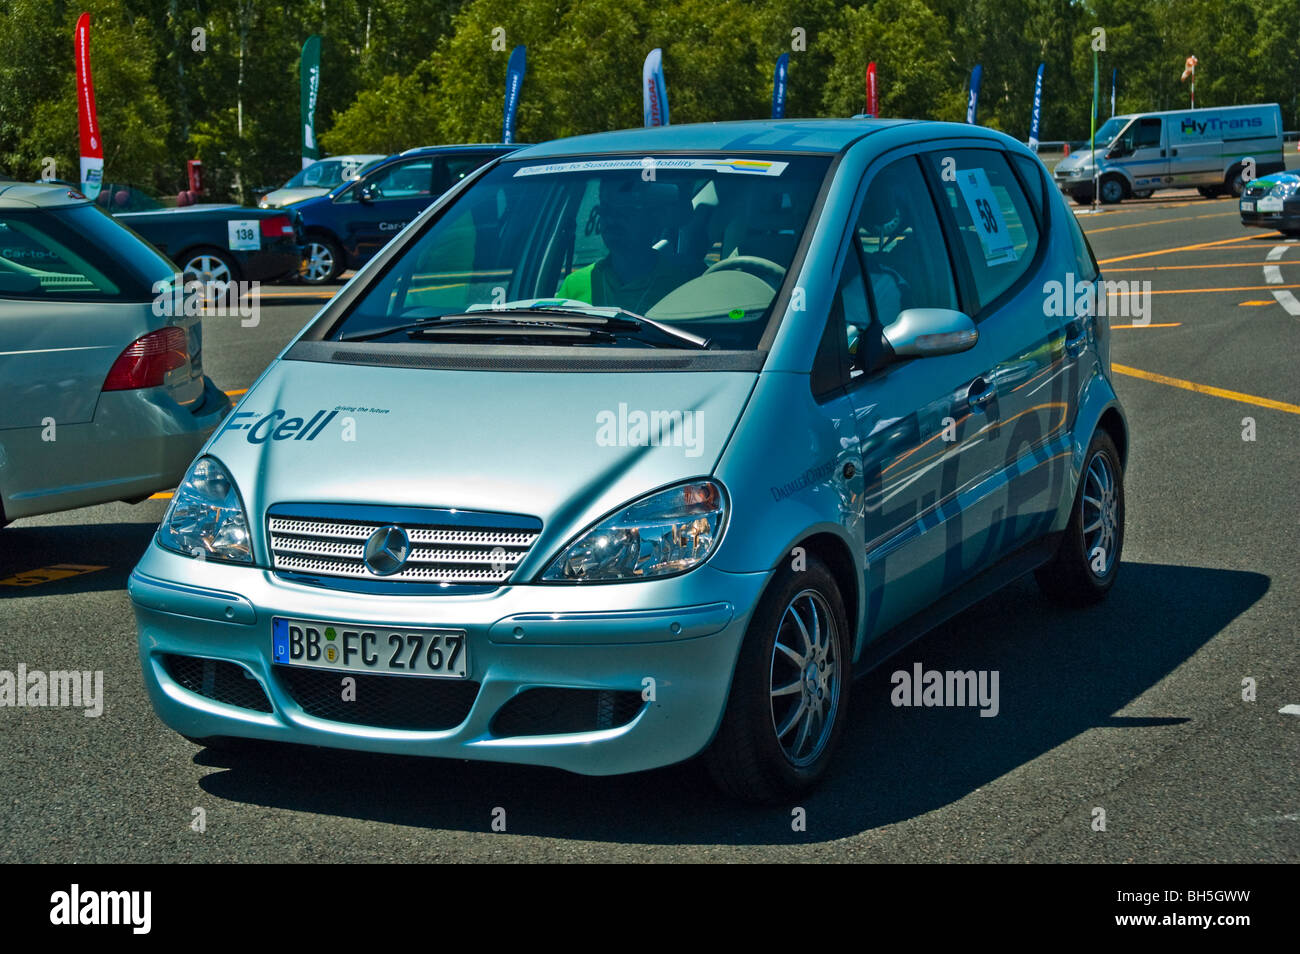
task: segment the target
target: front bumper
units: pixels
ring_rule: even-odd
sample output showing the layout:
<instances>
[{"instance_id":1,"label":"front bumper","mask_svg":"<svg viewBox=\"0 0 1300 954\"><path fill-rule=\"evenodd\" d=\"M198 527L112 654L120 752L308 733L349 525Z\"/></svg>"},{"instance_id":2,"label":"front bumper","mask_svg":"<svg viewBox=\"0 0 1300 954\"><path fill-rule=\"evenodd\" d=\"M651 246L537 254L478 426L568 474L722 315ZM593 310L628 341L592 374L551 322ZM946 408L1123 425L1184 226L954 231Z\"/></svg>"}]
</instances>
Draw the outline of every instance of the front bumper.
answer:
<instances>
[{"instance_id":1,"label":"front bumper","mask_svg":"<svg viewBox=\"0 0 1300 954\"><path fill-rule=\"evenodd\" d=\"M133 573L128 588L136 613L143 678L156 712L166 725L189 737L236 736L378 752L544 765L590 775L620 774L673 764L696 755L709 744L722 717L739 648L767 574L733 574L704 567L674 579L602 586L507 586L486 595L442 597L360 594L289 582L264 569L229 566L178 556L153 543ZM365 715L328 718L312 712L294 677L304 671L271 663L273 616L296 617L364 626L443 627L465 630L469 669L466 681L366 674L379 691L398 679L432 693L449 692L471 699L456 725L434 730L364 725ZM619 725L539 734L502 731L500 715L511 700L531 689L592 690L632 699L636 713ZM168 670L175 655L233 663L261 687L269 712L232 704L204 686L188 688ZM340 685L349 672L325 672Z\"/></svg>"},{"instance_id":2,"label":"front bumper","mask_svg":"<svg viewBox=\"0 0 1300 954\"><path fill-rule=\"evenodd\" d=\"M1300 203L1294 203L1288 202L1281 211L1259 212L1248 212L1239 210L1241 221L1243 226L1287 231L1300 230Z\"/></svg>"}]
</instances>

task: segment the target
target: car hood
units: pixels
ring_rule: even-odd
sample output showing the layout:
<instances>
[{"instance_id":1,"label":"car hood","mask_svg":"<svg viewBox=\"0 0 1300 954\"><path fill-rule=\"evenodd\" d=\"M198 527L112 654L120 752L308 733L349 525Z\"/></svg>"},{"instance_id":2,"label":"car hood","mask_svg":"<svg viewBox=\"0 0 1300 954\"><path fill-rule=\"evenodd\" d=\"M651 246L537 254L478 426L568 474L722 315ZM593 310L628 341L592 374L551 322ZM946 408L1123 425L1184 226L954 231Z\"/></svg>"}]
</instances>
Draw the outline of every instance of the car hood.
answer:
<instances>
[{"instance_id":1,"label":"car hood","mask_svg":"<svg viewBox=\"0 0 1300 954\"><path fill-rule=\"evenodd\" d=\"M536 546L558 546L596 519L651 490L712 472L756 383L754 372L553 373L468 371L330 364L280 359L225 420L206 451L226 465L242 495L256 548L265 554L265 509L275 503L332 503L446 508L530 515L541 519L545 528ZM666 424L674 411L683 412L679 429Z\"/></svg>"},{"instance_id":2,"label":"car hood","mask_svg":"<svg viewBox=\"0 0 1300 954\"><path fill-rule=\"evenodd\" d=\"M284 207L307 199L325 195L329 190L324 188L314 187L279 188L263 196L259 202L259 206L271 208Z\"/></svg>"},{"instance_id":3,"label":"car hood","mask_svg":"<svg viewBox=\"0 0 1300 954\"><path fill-rule=\"evenodd\" d=\"M1090 169L1094 167L1094 155L1102 155L1104 150L1098 149L1095 154L1089 150L1075 152L1059 161L1054 168L1058 172L1073 172L1077 170Z\"/></svg>"}]
</instances>

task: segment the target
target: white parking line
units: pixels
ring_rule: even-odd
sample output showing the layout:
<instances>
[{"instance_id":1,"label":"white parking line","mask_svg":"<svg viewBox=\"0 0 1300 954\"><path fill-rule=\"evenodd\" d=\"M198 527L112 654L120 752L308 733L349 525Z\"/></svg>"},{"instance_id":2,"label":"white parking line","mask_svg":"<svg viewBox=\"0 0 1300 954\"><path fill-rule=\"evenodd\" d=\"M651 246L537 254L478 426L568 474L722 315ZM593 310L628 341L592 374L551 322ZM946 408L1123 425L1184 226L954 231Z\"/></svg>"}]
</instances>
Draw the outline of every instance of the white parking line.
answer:
<instances>
[{"instance_id":1,"label":"white parking line","mask_svg":"<svg viewBox=\"0 0 1300 954\"><path fill-rule=\"evenodd\" d=\"M1288 704L1277 711L1282 714L1287 714L1300 716L1300 705L1294 704Z\"/></svg>"},{"instance_id":2,"label":"white parking line","mask_svg":"<svg viewBox=\"0 0 1300 954\"><path fill-rule=\"evenodd\" d=\"M1286 312L1295 317L1300 317L1300 302L1290 290L1276 290L1271 293L1275 299L1283 308ZM1276 265L1265 265L1263 269L1265 281L1270 284L1283 284L1280 267ZM1274 247L1268 254L1266 260L1272 262L1280 261L1289 246L1285 245L1280 245Z\"/></svg>"}]
</instances>

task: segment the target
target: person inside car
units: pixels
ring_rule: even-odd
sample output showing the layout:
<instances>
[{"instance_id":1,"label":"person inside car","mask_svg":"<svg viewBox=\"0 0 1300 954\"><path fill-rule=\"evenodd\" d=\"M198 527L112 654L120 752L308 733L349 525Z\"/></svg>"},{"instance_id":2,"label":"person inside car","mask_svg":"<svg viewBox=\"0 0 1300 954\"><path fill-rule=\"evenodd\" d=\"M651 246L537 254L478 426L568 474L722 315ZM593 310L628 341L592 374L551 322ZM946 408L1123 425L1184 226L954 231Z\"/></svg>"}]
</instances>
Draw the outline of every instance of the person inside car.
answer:
<instances>
[{"instance_id":1,"label":"person inside car","mask_svg":"<svg viewBox=\"0 0 1300 954\"><path fill-rule=\"evenodd\" d=\"M606 255L566 276L556 293L557 297L581 301L597 306L615 306L640 315L674 289L703 272L703 264L677 254L672 245L661 241L679 197L677 187L667 184L643 182L638 174L602 180L599 187L598 211L602 239L608 251Z\"/></svg>"}]
</instances>

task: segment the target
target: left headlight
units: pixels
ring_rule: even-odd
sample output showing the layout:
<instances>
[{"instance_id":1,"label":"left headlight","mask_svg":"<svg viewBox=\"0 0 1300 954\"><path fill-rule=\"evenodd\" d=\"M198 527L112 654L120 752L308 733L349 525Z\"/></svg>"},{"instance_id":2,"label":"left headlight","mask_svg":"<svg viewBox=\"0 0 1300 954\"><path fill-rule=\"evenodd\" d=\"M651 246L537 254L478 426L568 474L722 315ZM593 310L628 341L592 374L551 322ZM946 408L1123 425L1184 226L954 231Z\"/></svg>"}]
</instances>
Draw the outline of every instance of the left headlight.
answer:
<instances>
[{"instance_id":1,"label":"left headlight","mask_svg":"<svg viewBox=\"0 0 1300 954\"><path fill-rule=\"evenodd\" d=\"M1291 181L1285 181L1274 184L1270 190L1269 195L1273 197L1285 198L1297 191L1298 183Z\"/></svg>"},{"instance_id":2,"label":"left headlight","mask_svg":"<svg viewBox=\"0 0 1300 954\"><path fill-rule=\"evenodd\" d=\"M539 579L546 582L609 582L637 580L681 574L702 564L716 549L726 525L727 503L723 486L714 480L701 479L667 488L635 501L587 530L552 562Z\"/></svg>"},{"instance_id":3,"label":"left headlight","mask_svg":"<svg viewBox=\"0 0 1300 954\"><path fill-rule=\"evenodd\" d=\"M223 466L214 458L202 457L194 463L174 494L158 533L159 542L166 547L188 556L247 564L253 563L248 527L241 499L233 481Z\"/></svg>"}]
</instances>

